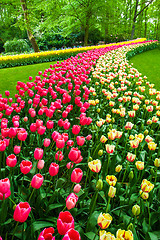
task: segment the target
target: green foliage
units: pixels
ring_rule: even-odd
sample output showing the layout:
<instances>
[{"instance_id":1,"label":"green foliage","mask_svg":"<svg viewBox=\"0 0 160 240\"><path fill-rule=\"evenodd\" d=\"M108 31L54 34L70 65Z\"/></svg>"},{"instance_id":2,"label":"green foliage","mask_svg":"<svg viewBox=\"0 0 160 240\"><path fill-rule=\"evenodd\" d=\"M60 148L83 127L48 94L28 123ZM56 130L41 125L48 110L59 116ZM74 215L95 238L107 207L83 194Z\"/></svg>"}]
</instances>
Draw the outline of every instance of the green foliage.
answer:
<instances>
[{"instance_id":1,"label":"green foliage","mask_svg":"<svg viewBox=\"0 0 160 240\"><path fill-rule=\"evenodd\" d=\"M15 39L11 41L6 41L4 45L4 48L6 53L9 52L16 52L21 53L27 51L29 51L30 48L26 40L24 39L18 39L20 40Z\"/></svg>"}]
</instances>

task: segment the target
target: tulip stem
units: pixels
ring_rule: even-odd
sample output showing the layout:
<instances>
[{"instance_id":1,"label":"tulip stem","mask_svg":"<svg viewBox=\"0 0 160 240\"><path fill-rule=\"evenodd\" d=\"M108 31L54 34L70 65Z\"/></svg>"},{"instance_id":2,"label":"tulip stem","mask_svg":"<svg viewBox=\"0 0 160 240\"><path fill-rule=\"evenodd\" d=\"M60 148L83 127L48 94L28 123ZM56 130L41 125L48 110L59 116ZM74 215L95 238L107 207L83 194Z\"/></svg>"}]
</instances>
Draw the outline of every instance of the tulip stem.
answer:
<instances>
[{"instance_id":1,"label":"tulip stem","mask_svg":"<svg viewBox=\"0 0 160 240\"><path fill-rule=\"evenodd\" d=\"M106 212L107 214L109 206L111 198L110 196L107 203Z\"/></svg>"},{"instance_id":2,"label":"tulip stem","mask_svg":"<svg viewBox=\"0 0 160 240\"><path fill-rule=\"evenodd\" d=\"M88 166L88 168L86 176L85 184L84 189L86 188L88 178L89 170L90 170Z\"/></svg>"},{"instance_id":3,"label":"tulip stem","mask_svg":"<svg viewBox=\"0 0 160 240\"><path fill-rule=\"evenodd\" d=\"M33 188L32 192L29 198L28 202L30 202L30 201L35 190L35 188Z\"/></svg>"},{"instance_id":4,"label":"tulip stem","mask_svg":"<svg viewBox=\"0 0 160 240\"><path fill-rule=\"evenodd\" d=\"M70 194L72 191L73 187L75 183L73 181L72 187L71 185Z\"/></svg>"},{"instance_id":5,"label":"tulip stem","mask_svg":"<svg viewBox=\"0 0 160 240\"><path fill-rule=\"evenodd\" d=\"M148 230L149 232L150 224L150 215L149 202L147 201L148 212L149 218L149 223Z\"/></svg>"},{"instance_id":6,"label":"tulip stem","mask_svg":"<svg viewBox=\"0 0 160 240\"><path fill-rule=\"evenodd\" d=\"M13 236L12 234L12 239L11 240L15 239L14 238L15 233L18 225L19 224L18 220L14 229Z\"/></svg>"},{"instance_id":7,"label":"tulip stem","mask_svg":"<svg viewBox=\"0 0 160 240\"><path fill-rule=\"evenodd\" d=\"M92 159L93 158L97 150L101 143L101 141L96 148L92 155Z\"/></svg>"},{"instance_id":8,"label":"tulip stem","mask_svg":"<svg viewBox=\"0 0 160 240\"><path fill-rule=\"evenodd\" d=\"M122 186L125 179L125 177L129 163L130 162L127 162L125 171L123 177L122 182Z\"/></svg>"},{"instance_id":9,"label":"tulip stem","mask_svg":"<svg viewBox=\"0 0 160 240\"><path fill-rule=\"evenodd\" d=\"M17 204L9 197L9 200L15 205Z\"/></svg>"},{"instance_id":10,"label":"tulip stem","mask_svg":"<svg viewBox=\"0 0 160 240\"><path fill-rule=\"evenodd\" d=\"M101 228L99 227L95 235L93 240L95 240L98 233Z\"/></svg>"}]
</instances>

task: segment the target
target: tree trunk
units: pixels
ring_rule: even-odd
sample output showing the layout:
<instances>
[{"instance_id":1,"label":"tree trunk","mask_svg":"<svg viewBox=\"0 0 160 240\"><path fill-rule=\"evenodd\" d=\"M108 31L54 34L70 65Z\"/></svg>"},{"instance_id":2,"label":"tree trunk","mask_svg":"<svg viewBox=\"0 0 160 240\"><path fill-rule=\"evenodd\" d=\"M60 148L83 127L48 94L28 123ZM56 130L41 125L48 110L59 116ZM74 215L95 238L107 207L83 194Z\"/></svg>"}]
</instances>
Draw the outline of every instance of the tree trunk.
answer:
<instances>
[{"instance_id":1,"label":"tree trunk","mask_svg":"<svg viewBox=\"0 0 160 240\"><path fill-rule=\"evenodd\" d=\"M87 46L88 45L89 31L89 26L90 25L86 24L85 29L84 42L84 46Z\"/></svg>"},{"instance_id":2,"label":"tree trunk","mask_svg":"<svg viewBox=\"0 0 160 240\"><path fill-rule=\"evenodd\" d=\"M146 39L147 36L147 10L146 8L145 15L145 30L144 35Z\"/></svg>"},{"instance_id":3,"label":"tree trunk","mask_svg":"<svg viewBox=\"0 0 160 240\"><path fill-rule=\"evenodd\" d=\"M132 27L131 38L132 41L134 36L135 30L135 25L137 16L137 12L139 0L136 0L135 10L134 15Z\"/></svg>"},{"instance_id":4,"label":"tree trunk","mask_svg":"<svg viewBox=\"0 0 160 240\"><path fill-rule=\"evenodd\" d=\"M30 23L29 25L28 13L27 9L26 0L20 0L22 9L24 14L24 18L26 22L26 26L28 38L31 43L34 50L34 52L40 52L39 48L35 39L32 33L30 26L29 27Z\"/></svg>"}]
</instances>

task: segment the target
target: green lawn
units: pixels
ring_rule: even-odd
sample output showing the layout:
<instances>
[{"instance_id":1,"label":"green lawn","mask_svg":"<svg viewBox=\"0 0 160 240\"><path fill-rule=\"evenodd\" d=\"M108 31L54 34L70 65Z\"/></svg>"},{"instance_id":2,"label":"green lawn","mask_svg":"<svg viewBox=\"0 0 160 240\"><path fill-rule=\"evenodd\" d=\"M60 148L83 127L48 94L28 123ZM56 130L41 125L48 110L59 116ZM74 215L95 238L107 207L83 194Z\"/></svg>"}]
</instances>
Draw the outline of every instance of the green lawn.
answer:
<instances>
[{"instance_id":1,"label":"green lawn","mask_svg":"<svg viewBox=\"0 0 160 240\"><path fill-rule=\"evenodd\" d=\"M146 75L149 81L150 82L155 84L155 88L158 90L160 90L160 51L159 49L155 49L137 55L130 59L130 63L133 63L133 67L136 68L143 76Z\"/></svg>"},{"instance_id":2,"label":"green lawn","mask_svg":"<svg viewBox=\"0 0 160 240\"><path fill-rule=\"evenodd\" d=\"M38 72L40 71L44 72L44 70L49 68L50 66L50 64L55 64L56 62L50 62L37 64L24 66L9 68L0 69L0 92L4 98L4 92L7 90L9 90L11 94L11 95L9 96L14 97L14 94L17 92L15 87L16 87L17 80L18 81L26 82L29 81L29 76L32 76L34 80L36 75L37 77Z\"/></svg>"}]
</instances>

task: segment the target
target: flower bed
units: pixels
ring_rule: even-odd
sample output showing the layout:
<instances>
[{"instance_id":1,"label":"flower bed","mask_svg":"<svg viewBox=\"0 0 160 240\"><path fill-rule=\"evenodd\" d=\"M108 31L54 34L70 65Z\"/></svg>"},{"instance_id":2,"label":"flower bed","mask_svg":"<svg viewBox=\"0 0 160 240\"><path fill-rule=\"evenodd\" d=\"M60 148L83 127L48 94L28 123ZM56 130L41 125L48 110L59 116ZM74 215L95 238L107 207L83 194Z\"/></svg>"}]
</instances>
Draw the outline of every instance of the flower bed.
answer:
<instances>
[{"instance_id":1,"label":"flower bed","mask_svg":"<svg viewBox=\"0 0 160 240\"><path fill-rule=\"evenodd\" d=\"M3 239L36 239L40 240L60 239L67 240L91 239L95 240L114 239L158 239L159 204L158 200L159 192L158 182L159 178L160 154L159 124L160 108L159 104L160 92L154 89L154 85L149 83L146 77L142 77L140 73L130 65L126 59L126 54L130 51L134 52L141 48L148 49L155 46L156 42L144 42L146 43L119 45L89 51L85 53L80 53L76 56L54 65L42 72L33 80L30 75L28 84L17 82L16 88L18 92L15 96L15 104L9 96L10 92L6 91L6 98L0 98L0 117L1 121L0 160L0 233Z\"/></svg>"},{"instance_id":2,"label":"flower bed","mask_svg":"<svg viewBox=\"0 0 160 240\"><path fill-rule=\"evenodd\" d=\"M121 45L125 44L142 42L146 40L145 38L141 38L143 39L138 39L126 42L116 43L109 44L105 45L96 46L92 46L77 48L60 50L52 51L48 51L35 53L27 54L23 54L11 56L4 56L0 57L0 69L3 68L19 66L33 64L38 63L55 61L59 60L63 60L76 55L83 52L94 49L99 49L111 46Z\"/></svg>"}]
</instances>

